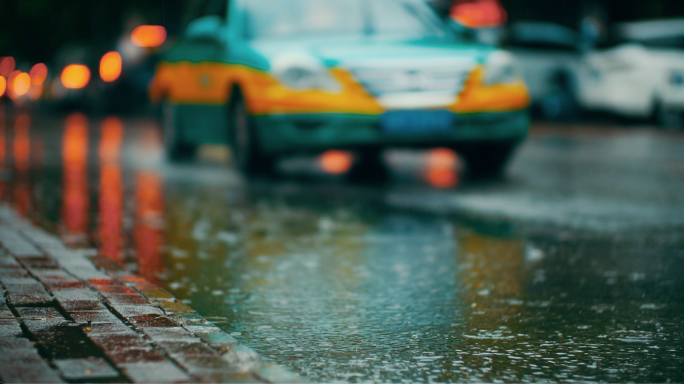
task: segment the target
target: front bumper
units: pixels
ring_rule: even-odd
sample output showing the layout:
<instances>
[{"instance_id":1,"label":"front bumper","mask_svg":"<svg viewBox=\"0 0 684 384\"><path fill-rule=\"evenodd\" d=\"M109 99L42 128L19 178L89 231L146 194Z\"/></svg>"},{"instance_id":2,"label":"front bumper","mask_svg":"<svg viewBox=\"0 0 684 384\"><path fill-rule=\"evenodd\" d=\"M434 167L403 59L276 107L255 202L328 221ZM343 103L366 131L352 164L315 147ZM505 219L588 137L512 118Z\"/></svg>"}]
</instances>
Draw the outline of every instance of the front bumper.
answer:
<instances>
[{"instance_id":1,"label":"front bumper","mask_svg":"<svg viewBox=\"0 0 684 384\"><path fill-rule=\"evenodd\" d=\"M388 135L379 128L380 115L320 114L274 114L255 117L257 131L262 149L268 153L282 153L308 151L314 152L330 149L354 149L366 147L403 147L418 148L439 146L444 147L457 148L481 142L520 141L526 137L530 123L527 110L509 112L496 112L465 114L455 114L455 123L449 131L440 134L396 135Z\"/></svg>"}]
</instances>

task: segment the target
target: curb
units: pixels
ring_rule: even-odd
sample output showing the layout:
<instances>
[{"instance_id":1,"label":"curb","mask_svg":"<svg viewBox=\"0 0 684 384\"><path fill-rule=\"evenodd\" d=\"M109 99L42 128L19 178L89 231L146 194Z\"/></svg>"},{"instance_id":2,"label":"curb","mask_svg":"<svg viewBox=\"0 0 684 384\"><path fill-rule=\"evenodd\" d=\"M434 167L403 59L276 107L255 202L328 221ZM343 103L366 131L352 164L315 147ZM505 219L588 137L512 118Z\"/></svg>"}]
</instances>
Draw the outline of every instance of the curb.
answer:
<instances>
[{"instance_id":1,"label":"curb","mask_svg":"<svg viewBox=\"0 0 684 384\"><path fill-rule=\"evenodd\" d=\"M167 292L142 278L124 271L106 271L99 268L84 255L65 246L60 239L35 226L4 205L0 205L0 341L0 382L7 382L211 382L302 382L302 378L273 363L267 361L251 349L240 344L232 337Z\"/></svg>"}]
</instances>

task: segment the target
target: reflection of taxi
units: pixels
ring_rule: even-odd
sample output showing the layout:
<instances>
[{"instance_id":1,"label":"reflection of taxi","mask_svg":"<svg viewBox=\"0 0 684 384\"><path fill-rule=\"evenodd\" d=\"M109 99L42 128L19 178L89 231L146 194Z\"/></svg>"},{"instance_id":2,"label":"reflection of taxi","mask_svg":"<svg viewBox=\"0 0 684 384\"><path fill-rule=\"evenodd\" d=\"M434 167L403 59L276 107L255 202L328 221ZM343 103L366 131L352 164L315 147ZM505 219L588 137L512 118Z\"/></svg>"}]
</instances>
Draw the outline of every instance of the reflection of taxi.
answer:
<instances>
[{"instance_id":1,"label":"reflection of taxi","mask_svg":"<svg viewBox=\"0 0 684 384\"><path fill-rule=\"evenodd\" d=\"M168 52L158 68L150 90L151 98L161 103L167 150L171 160L192 154L197 145L207 143L229 143L233 148L236 164L246 174L270 170L277 157L295 152L317 152L334 148L356 150L369 171L379 161L382 148L392 146L453 148L463 155L471 170L480 174L497 174L502 170L515 148L526 136L529 124L526 109L529 103L527 90L508 53L461 39L444 24L422 0L208 0L203 15L190 24L182 40Z\"/></svg>"}]
</instances>

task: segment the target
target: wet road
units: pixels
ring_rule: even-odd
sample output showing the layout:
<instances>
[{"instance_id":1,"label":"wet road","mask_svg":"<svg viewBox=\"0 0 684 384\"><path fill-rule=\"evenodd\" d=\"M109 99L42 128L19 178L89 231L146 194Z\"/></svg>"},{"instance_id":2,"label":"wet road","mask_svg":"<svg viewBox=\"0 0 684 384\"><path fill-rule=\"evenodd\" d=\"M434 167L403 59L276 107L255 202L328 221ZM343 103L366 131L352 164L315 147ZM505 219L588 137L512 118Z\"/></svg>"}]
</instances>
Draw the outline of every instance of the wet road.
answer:
<instances>
[{"instance_id":1,"label":"wet road","mask_svg":"<svg viewBox=\"0 0 684 384\"><path fill-rule=\"evenodd\" d=\"M88 119L76 114L63 119L8 115L0 140L3 164L1 197L23 213L103 261L120 263L159 283L227 331L262 354L316 381L587 381L682 382L684 374L684 135L637 128L535 126L530 141L522 148L506 180L493 183L462 181L456 165L417 153L393 152L387 156L393 168L392 180L384 185L355 185L319 172L316 161L298 158L281 165L289 177L245 183L220 160L226 153L220 148L205 148L198 164L172 165L163 162L158 126L151 120Z\"/></svg>"}]
</instances>

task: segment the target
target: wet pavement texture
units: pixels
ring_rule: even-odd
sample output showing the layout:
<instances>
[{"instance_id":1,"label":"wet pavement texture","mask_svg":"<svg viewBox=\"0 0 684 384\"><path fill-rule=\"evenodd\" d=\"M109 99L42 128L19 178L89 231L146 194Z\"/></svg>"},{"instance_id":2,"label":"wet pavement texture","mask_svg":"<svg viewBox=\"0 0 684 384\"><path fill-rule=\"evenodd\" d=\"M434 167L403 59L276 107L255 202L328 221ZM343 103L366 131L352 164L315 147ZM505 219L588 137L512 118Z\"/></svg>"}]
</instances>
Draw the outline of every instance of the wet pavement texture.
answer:
<instances>
[{"instance_id":1,"label":"wet pavement texture","mask_svg":"<svg viewBox=\"0 0 684 384\"><path fill-rule=\"evenodd\" d=\"M684 154L684 135L641 128L560 126L535 126L527 143L520 150L505 181L489 182L462 180L458 165L435 167L420 153L395 151L386 154L393 171L390 181L381 185L359 185L322 173L313 159L293 159L283 164L284 176L245 182L220 160L227 156L221 148L203 148L198 163L173 165L163 161L158 124L151 120L89 119L75 115L60 119L21 115L6 118L3 133L2 199L70 244L93 254L100 266L123 267L157 283L250 348L314 381L541 381L680 382L684 380ZM127 292L116 292L112 300L127 309ZM141 312L138 326L152 326Z\"/></svg>"}]
</instances>

